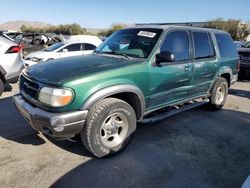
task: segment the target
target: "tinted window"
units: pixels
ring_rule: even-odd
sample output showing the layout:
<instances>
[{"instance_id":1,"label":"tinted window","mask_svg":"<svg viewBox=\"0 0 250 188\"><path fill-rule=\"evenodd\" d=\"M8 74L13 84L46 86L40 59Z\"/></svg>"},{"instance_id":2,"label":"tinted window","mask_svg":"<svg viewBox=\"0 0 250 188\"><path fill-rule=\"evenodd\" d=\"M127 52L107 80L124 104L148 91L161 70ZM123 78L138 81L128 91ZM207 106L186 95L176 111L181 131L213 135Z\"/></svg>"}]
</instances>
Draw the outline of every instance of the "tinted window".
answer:
<instances>
[{"instance_id":1,"label":"tinted window","mask_svg":"<svg viewBox=\"0 0 250 188\"><path fill-rule=\"evenodd\" d=\"M174 54L176 58L176 61L184 61L189 59L189 42L188 33L185 31L174 31L167 35L167 36L162 46L161 47L161 52L166 51L170 52Z\"/></svg>"},{"instance_id":2,"label":"tinted window","mask_svg":"<svg viewBox=\"0 0 250 188\"><path fill-rule=\"evenodd\" d=\"M80 51L80 47L81 47L80 43L75 43L77 44L72 44L65 47L64 49L66 49L70 52L71 51Z\"/></svg>"},{"instance_id":3,"label":"tinted window","mask_svg":"<svg viewBox=\"0 0 250 188\"><path fill-rule=\"evenodd\" d=\"M93 45L88 43L85 43L84 46L84 50L95 50L96 48L97 47Z\"/></svg>"},{"instance_id":4,"label":"tinted window","mask_svg":"<svg viewBox=\"0 0 250 188\"><path fill-rule=\"evenodd\" d=\"M211 38L209 34L205 32L193 32L194 43L195 53L195 59L203 59L210 58L214 57L214 47L213 49Z\"/></svg>"},{"instance_id":5,"label":"tinted window","mask_svg":"<svg viewBox=\"0 0 250 188\"><path fill-rule=\"evenodd\" d=\"M237 56L237 54L235 46L231 38L228 34L215 34L219 50L220 54L221 57L224 58L233 57Z\"/></svg>"}]
</instances>

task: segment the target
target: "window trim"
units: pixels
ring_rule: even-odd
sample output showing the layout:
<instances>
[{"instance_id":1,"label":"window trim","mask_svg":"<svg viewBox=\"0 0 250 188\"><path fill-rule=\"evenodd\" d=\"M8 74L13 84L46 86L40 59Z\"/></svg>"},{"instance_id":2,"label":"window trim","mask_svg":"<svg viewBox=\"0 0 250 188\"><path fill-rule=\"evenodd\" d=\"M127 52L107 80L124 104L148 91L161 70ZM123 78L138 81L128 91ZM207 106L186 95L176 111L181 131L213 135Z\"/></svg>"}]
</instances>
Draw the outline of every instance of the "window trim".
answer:
<instances>
[{"instance_id":1,"label":"window trim","mask_svg":"<svg viewBox=\"0 0 250 188\"><path fill-rule=\"evenodd\" d=\"M161 42L159 46L158 52L154 55L156 55L156 54L161 52L161 48L163 45L165 41L169 34L171 34L173 32L179 31L186 32L188 37L188 47L189 45L188 54L188 59L186 60L177 61L173 62L166 62L162 63L161 62L162 66L171 65L177 65L190 63L192 56L192 51L191 46L192 48L192 42L190 33L190 29L186 28L188 29L182 28L178 29L174 28L175 29L168 29L166 33L165 33Z\"/></svg>"},{"instance_id":2,"label":"window trim","mask_svg":"<svg viewBox=\"0 0 250 188\"><path fill-rule=\"evenodd\" d=\"M78 44L80 45L80 50L78 51L67 51L70 52L77 52L81 51L82 47L81 46L82 43L72 43L68 44L64 46L56 52L62 53L64 51L62 50L71 45Z\"/></svg>"},{"instance_id":3,"label":"window trim","mask_svg":"<svg viewBox=\"0 0 250 188\"><path fill-rule=\"evenodd\" d=\"M207 31L199 30L191 30L192 46L192 62L198 62L211 61L216 60L217 54L215 48L215 46L214 41L213 41L211 32ZM210 46L213 50L214 52L214 56L212 57L207 58L195 59L195 44L194 37L193 33L206 33L208 37Z\"/></svg>"}]
</instances>

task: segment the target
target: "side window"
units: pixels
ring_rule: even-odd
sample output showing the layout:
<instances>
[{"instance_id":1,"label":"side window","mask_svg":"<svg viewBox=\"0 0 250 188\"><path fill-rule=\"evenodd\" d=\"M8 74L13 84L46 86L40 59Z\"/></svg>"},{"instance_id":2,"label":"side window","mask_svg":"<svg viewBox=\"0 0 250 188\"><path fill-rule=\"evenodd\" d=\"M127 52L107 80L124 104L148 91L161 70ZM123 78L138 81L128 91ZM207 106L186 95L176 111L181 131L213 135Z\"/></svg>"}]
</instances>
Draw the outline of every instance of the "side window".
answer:
<instances>
[{"instance_id":1,"label":"side window","mask_svg":"<svg viewBox=\"0 0 250 188\"><path fill-rule=\"evenodd\" d=\"M70 52L76 51L80 51L81 47L80 43L75 43L77 44L72 44L65 47L64 49L66 49Z\"/></svg>"},{"instance_id":2,"label":"side window","mask_svg":"<svg viewBox=\"0 0 250 188\"><path fill-rule=\"evenodd\" d=\"M166 51L167 51L174 54L176 59L176 61L184 61L189 59L189 40L188 33L185 31L174 31L170 33L169 33L166 38L161 47L161 52Z\"/></svg>"},{"instance_id":3,"label":"side window","mask_svg":"<svg viewBox=\"0 0 250 188\"><path fill-rule=\"evenodd\" d=\"M95 50L96 48L97 47L93 45L88 43L85 43L84 46L84 50Z\"/></svg>"},{"instance_id":4,"label":"side window","mask_svg":"<svg viewBox=\"0 0 250 188\"><path fill-rule=\"evenodd\" d=\"M216 55L215 54L212 42L210 35L206 32L193 32L194 45L195 55L195 59L203 59L212 58Z\"/></svg>"},{"instance_id":5,"label":"side window","mask_svg":"<svg viewBox=\"0 0 250 188\"><path fill-rule=\"evenodd\" d=\"M219 50L221 58L223 58L236 57L237 55L236 49L234 44L230 36L231 35L225 34L215 34Z\"/></svg>"}]
</instances>

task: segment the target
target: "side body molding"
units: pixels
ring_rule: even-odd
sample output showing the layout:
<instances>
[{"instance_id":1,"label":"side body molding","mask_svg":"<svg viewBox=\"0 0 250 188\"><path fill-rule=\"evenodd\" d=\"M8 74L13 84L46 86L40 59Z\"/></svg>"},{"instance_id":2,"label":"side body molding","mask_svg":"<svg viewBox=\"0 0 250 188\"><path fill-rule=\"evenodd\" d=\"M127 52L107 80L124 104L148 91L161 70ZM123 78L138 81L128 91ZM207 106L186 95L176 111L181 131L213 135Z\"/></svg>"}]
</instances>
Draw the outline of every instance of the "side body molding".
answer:
<instances>
[{"instance_id":1,"label":"side body molding","mask_svg":"<svg viewBox=\"0 0 250 188\"><path fill-rule=\"evenodd\" d=\"M104 88L96 92L89 97L83 105L82 108L82 110L87 110L97 101L107 97L110 96L121 93L131 93L136 94L140 101L141 113L141 118L143 117L145 109L145 99L143 94L141 90L137 87L132 85L126 84L122 84L120 85L116 85Z\"/></svg>"}]
</instances>

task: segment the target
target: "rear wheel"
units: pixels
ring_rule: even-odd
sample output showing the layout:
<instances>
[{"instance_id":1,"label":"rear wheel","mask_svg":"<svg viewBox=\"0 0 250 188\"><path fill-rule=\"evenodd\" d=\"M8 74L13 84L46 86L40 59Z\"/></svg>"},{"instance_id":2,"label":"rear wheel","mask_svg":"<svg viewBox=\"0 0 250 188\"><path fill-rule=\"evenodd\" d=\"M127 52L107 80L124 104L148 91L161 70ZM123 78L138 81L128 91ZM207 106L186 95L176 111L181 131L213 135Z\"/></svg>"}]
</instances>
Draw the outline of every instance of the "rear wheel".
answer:
<instances>
[{"instance_id":1,"label":"rear wheel","mask_svg":"<svg viewBox=\"0 0 250 188\"><path fill-rule=\"evenodd\" d=\"M81 134L81 138L84 146L88 150L93 154L98 157L102 157L121 152L128 145L131 140L133 134L136 129L136 116L134 111L132 107L127 103L119 99L113 98L106 98L101 101L96 103L90 110L86 120L84 128Z\"/></svg>"},{"instance_id":2,"label":"rear wheel","mask_svg":"<svg viewBox=\"0 0 250 188\"><path fill-rule=\"evenodd\" d=\"M221 77L216 80L212 88L211 93L210 101L208 105L211 110L220 110L224 105L226 101L228 93L228 83L226 79Z\"/></svg>"},{"instance_id":3,"label":"rear wheel","mask_svg":"<svg viewBox=\"0 0 250 188\"><path fill-rule=\"evenodd\" d=\"M4 90L4 85L2 80L0 78L0 96L1 96Z\"/></svg>"}]
</instances>

